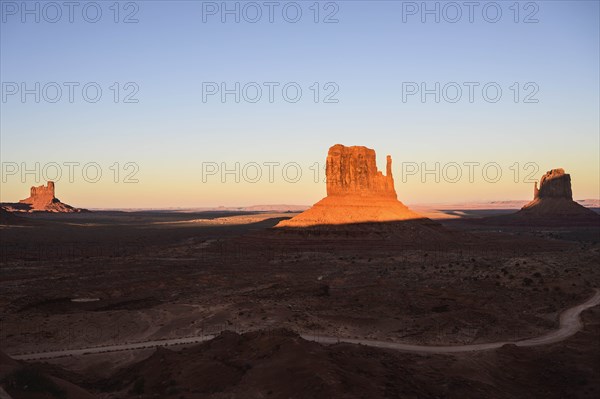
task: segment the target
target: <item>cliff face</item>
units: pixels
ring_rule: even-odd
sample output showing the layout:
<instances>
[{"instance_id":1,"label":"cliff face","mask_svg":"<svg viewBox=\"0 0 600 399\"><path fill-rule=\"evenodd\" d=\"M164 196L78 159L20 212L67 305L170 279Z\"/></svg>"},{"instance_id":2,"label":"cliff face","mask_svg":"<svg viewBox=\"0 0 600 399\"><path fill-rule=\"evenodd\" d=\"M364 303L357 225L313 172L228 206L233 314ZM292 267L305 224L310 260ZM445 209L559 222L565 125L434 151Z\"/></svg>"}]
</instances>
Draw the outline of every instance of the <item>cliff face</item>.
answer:
<instances>
[{"instance_id":1,"label":"cliff face","mask_svg":"<svg viewBox=\"0 0 600 399\"><path fill-rule=\"evenodd\" d=\"M55 199L55 189L54 182L49 181L46 186L31 187L30 192L30 197L19 201L19 203L27 204L31 205L31 209L43 209L52 204Z\"/></svg>"},{"instance_id":2,"label":"cliff face","mask_svg":"<svg viewBox=\"0 0 600 399\"><path fill-rule=\"evenodd\" d=\"M573 197L571 183L571 177L561 167L547 172L541 177L539 188L536 181L534 188L534 197L532 201L527 204L515 215L529 218L548 219L562 219L576 222L578 218L586 219L590 218L594 220L598 219L598 215L591 210L573 201Z\"/></svg>"},{"instance_id":3,"label":"cliff face","mask_svg":"<svg viewBox=\"0 0 600 399\"><path fill-rule=\"evenodd\" d=\"M534 200L538 198L562 198L572 200L571 180L570 175L565 173L563 169L559 168L560 169L553 169L541 177L539 190L536 181L534 189Z\"/></svg>"},{"instance_id":4,"label":"cliff face","mask_svg":"<svg viewBox=\"0 0 600 399\"><path fill-rule=\"evenodd\" d=\"M28 206L28 211L37 211L60 212L80 212L80 209L74 208L69 205L63 203L55 197L55 182L49 181L46 186L31 187L30 192L30 197L19 201L19 203Z\"/></svg>"},{"instance_id":5,"label":"cliff face","mask_svg":"<svg viewBox=\"0 0 600 399\"><path fill-rule=\"evenodd\" d=\"M391 157L387 156L386 176L377 170L375 150L360 146L346 147L340 144L336 144L329 149L326 164L327 196L306 211L289 220L282 221L275 227L302 227L322 225L334 225L399 221L423 218L410 210L397 199L392 173Z\"/></svg>"},{"instance_id":6,"label":"cliff face","mask_svg":"<svg viewBox=\"0 0 600 399\"><path fill-rule=\"evenodd\" d=\"M377 170L376 161L376 155L374 150L360 146L347 147L339 144L330 147L326 162L327 196L349 196L353 195L364 196L397 198L392 175L391 156L387 156L386 176Z\"/></svg>"}]
</instances>

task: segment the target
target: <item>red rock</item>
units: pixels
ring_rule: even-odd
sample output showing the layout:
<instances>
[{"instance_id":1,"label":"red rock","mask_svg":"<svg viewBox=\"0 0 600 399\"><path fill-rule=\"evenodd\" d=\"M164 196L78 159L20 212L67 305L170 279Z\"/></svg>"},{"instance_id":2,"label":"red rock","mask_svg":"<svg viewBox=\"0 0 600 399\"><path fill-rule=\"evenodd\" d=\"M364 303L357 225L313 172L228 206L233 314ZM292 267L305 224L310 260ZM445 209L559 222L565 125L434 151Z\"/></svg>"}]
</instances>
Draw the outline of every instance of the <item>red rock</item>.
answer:
<instances>
[{"instance_id":1,"label":"red rock","mask_svg":"<svg viewBox=\"0 0 600 399\"><path fill-rule=\"evenodd\" d=\"M55 197L55 182L49 181L46 186L31 187L30 192L30 197L19 201L20 204L30 205L28 211L68 212L66 213L74 212L80 212L81 210L63 203Z\"/></svg>"},{"instance_id":2,"label":"red rock","mask_svg":"<svg viewBox=\"0 0 600 399\"><path fill-rule=\"evenodd\" d=\"M559 168L560 169L554 169L543 175L540 181L540 186L539 190L536 181L534 191L534 199L539 198L563 198L572 200L571 180L570 175L565 173L563 169Z\"/></svg>"},{"instance_id":3,"label":"red rock","mask_svg":"<svg viewBox=\"0 0 600 399\"><path fill-rule=\"evenodd\" d=\"M30 197L19 201L19 203L30 204L32 209L44 209L48 206L51 205L55 198L55 189L54 182L49 181L46 186L31 187L30 192Z\"/></svg>"},{"instance_id":4,"label":"red rock","mask_svg":"<svg viewBox=\"0 0 600 399\"><path fill-rule=\"evenodd\" d=\"M391 167L391 156L387 156L386 176L377 170L375 150L360 146L347 147L337 144L330 148L328 154L326 163L327 191L327 196L346 196L351 195L385 197L398 198L394 189L394 184Z\"/></svg>"},{"instance_id":5,"label":"red rock","mask_svg":"<svg viewBox=\"0 0 600 399\"><path fill-rule=\"evenodd\" d=\"M573 199L570 175L565 173L563 168L549 170L541 178L539 188L536 181L534 188L534 199L523 207L516 215L531 218L531 217L551 219L556 218L570 219L574 222L578 220L572 219L579 217L597 219L598 215L593 211L577 203Z\"/></svg>"},{"instance_id":6,"label":"red rock","mask_svg":"<svg viewBox=\"0 0 600 399\"><path fill-rule=\"evenodd\" d=\"M395 190L391 164L391 157L387 156L386 176L377 170L375 150L360 146L346 147L337 143L329 149L326 164L327 196L309 209L291 219L280 222L276 227L301 227L323 225L333 225L384 222L402 221L414 219L424 219L422 216L412 211L399 201Z\"/></svg>"}]
</instances>

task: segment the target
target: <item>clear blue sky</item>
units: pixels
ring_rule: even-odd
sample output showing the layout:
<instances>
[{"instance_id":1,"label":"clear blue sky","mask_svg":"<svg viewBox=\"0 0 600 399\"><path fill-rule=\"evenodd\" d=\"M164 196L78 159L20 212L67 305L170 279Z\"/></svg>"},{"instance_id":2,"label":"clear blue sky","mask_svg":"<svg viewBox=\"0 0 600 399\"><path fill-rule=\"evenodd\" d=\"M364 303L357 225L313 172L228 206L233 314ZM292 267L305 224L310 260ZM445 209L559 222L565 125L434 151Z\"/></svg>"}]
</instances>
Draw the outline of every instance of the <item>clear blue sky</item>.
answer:
<instances>
[{"instance_id":1,"label":"clear blue sky","mask_svg":"<svg viewBox=\"0 0 600 399\"><path fill-rule=\"evenodd\" d=\"M485 20L495 18L495 9L480 1L470 23L467 7L461 7L462 19L450 24L456 12L440 1L440 24L429 14L424 24L419 9L414 16L411 1L356 1L320 2L319 23L314 23L314 1L298 1L303 14L298 23L287 22L282 15L283 1L274 9L274 23L269 23L268 8L262 6L263 17L256 23L235 23L231 14L223 24L220 13L202 16L214 4L198 1L144 1L120 3L119 23L114 23L114 1L99 1L103 14L97 23L87 22L82 16L83 1L74 11L74 23L69 22L67 8L57 23L50 23L56 12L40 1L40 23L34 22L35 15L22 15L21 2L2 1L1 46L1 79L5 98L1 105L1 162L33 163L97 162L104 173L99 183L89 183L76 174L73 184L65 176L57 183L58 197L73 205L91 207L246 205L260 203L314 203L325 194L324 183L315 183L310 165L323 161L331 144L364 145L377 150L379 166L383 167L386 153L393 155L398 197L406 203L530 198L532 184L523 182L527 161L539 166L534 179L550 168L562 167L572 174L575 198L599 197L599 1L556 1L520 2L517 24L512 1L498 3L503 14L495 24ZM276 169L275 182L234 182L232 176L223 184L218 174L202 182L202 163L269 162L296 162L304 169L301 181L292 184L281 178L281 169ZM498 162L504 174L497 184L483 180L480 170L471 184L465 176L457 183L410 176L401 184L402 162L460 164L472 161L484 163ZM223 104L217 94L203 103L203 82L249 83L278 82L273 103L268 102L266 87L259 103L234 102L231 94ZM435 82L480 82L470 104L466 86L458 103L413 95L403 102L403 82L425 82L432 89ZM28 94L23 104L19 94L6 95L11 83L21 84L79 82L71 104L64 86L62 99L55 104ZM26 196L35 179L9 176L2 186L2 201L15 201ZM113 183L112 163L135 162L139 167L136 184ZM281 95L281 85L296 81L304 92L298 103L287 103ZM96 81L104 93L96 104L82 99L81 85ZM500 101L491 104L482 97L481 86L494 81L504 90ZM138 103L123 103L126 82L136 83ZM337 103L323 103L322 96L334 89L323 87L329 81L338 86ZM319 81L322 101L315 104L310 86ZM536 87L538 103L523 103L523 97ZM114 103L111 84L120 82L120 103ZM520 162L519 184L514 182L510 165ZM519 82L520 102L514 103L512 85ZM322 19L334 11L338 23L324 23ZM131 13L140 22L127 24L122 21ZM287 18L294 18L294 9L288 7ZM524 23L525 18L538 19L538 23ZM89 18L94 18L95 10L87 8ZM247 7L250 19L255 11Z\"/></svg>"}]
</instances>

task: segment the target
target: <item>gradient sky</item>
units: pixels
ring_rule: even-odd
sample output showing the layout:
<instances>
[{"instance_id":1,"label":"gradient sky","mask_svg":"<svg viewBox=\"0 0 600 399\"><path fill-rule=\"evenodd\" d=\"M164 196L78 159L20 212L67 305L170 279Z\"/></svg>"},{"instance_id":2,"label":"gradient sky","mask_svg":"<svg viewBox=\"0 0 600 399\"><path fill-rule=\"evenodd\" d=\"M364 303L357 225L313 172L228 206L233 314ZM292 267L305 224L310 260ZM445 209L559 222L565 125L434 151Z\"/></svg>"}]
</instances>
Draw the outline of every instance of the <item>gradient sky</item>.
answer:
<instances>
[{"instance_id":1,"label":"gradient sky","mask_svg":"<svg viewBox=\"0 0 600 399\"><path fill-rule=\"evenodd\" d=\"M424 24L420 15L404 15L409 1L335 1L339 23L322 23L333 6L320 1L320 23L314 23L313 1L298 1L303 13L299 23L289 23L283 18L281 1L270 24L265 6L260 21L235 23L232 16L222 23L221 15L207 15L204 23L202 1L135 1L139 23L121 23L134 8L128 2L120 2L119 23L114 23L113 1L99 1L103 13L97 24L84 21L81 8L76 8L71 24L64 8L62 18L53 24L28 14L23 24L20 9L12 16L13 6L2 0L0 71L4 97L1 104L1 155L5 175L7 165L55 162L63 166L56 197L76 207L192 207L192 206L271 204L312 204L325 195L322 171L316 183L312 167L317 162L322 166L330 145L363 145L377 150L379 166L385 171L385 154L392 154L398 198L406 203L530 199L533 183L524 181L529 171L537 181L547 169L561 167L571 174L575 199L600 198L599 1L520 1L519 23L514 22L514 1L499 2L503 17L496 24L485 21L481 11L488 2L479 2L471 24L466 6L458 23L446 22L442 13L439 24L429 14ZM217 95L203 102L203 82L297 82L304 92L298 103L288 103L281 96L280 85L271 104L265 88L259 103L235 102L230 94L224 104ZM100 102L90 103L83 100L80 85L71 104L63 88L63 97L55 104L29 95L23 104L19 95L7 95L7 84L25 82L31 89L36 82L96 82L104 90ZM457 104L442 100L437 104L429 94L424 104L417 94L403 103L403 82L478 82L473 103L469 102L466 88ZM402 183L403 161L433 168L451 163L480 162L470 183L467 166L458 182L436 181L434 175L408 175ZM215 162L232 168L252 162L262 165L263 178L254 183L232 175L202 178L202 163ZM17 201L28 196L29 186L41 184L34 175L3 176L1 201ZM96 183L86 182L79 167L71 184L64 162L96 163L102 168L102 178ZM138 103L114 103L110 86L117 81L124 96L124 83L133 82L139 87ZM338 103L315 103L310 86L319 81L322 96L325 83L334 82L339 88ZM497 82L504 92L496 104L483 100L480 87L488 82ZM495 162L502 168L502 179L491 183L482 177L482 165ZM299 182L288 182L282 176L283 164L296 162L303 170ZM124 183L124 163L136 162L138 183ZM533 81L540 91L534 97L539 103L524 103L525 84ZM270 183L265 162L280 162ZM517 104L510 87L519 82L521 99ZM118 161L121 171L118 184L110 167ZM520 169L519 183L510 169L517 161ZM525 18L538 8L533 17L540 22L524 23ZM54 11L48 7L46 17L53 19ZM530 162L540 169L524 169ZM488 19L494 17L494 9L488 9Z\"/></svg>"}]
</instances>

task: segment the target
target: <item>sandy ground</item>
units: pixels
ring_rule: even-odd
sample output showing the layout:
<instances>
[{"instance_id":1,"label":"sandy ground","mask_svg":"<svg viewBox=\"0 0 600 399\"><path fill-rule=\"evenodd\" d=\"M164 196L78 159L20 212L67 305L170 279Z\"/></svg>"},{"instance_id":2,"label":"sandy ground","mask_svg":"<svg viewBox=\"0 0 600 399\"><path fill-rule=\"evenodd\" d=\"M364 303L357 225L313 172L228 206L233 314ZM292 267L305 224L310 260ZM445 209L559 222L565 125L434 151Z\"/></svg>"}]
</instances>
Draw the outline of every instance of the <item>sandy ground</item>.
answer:
<instances>
[{"instance_id":1,"label":"sandy ground","mask_svg":"<svg viewBox=\"0 0 600 399\"><path fill-rule=\"evenodd\" d=\"M304 334L415 345L475 345L493 342L531 339L558 328L559 312L586 300L600 284L598 230L502 229L449 222L450 236L461 239L435 242L411 239L410 231L391 239L374 234L341 237L282 235L268 229L290 214L211 212L205 213L104 212L73 215L33 215L36 225L2 227L0 305L2 311L1 350L11 355L217 334L224 330L239 331L284 328ZM87 376L105 377L125 366L148 356L152 349L57 359L55 363Z\"/></svg>"}]
</instances>

